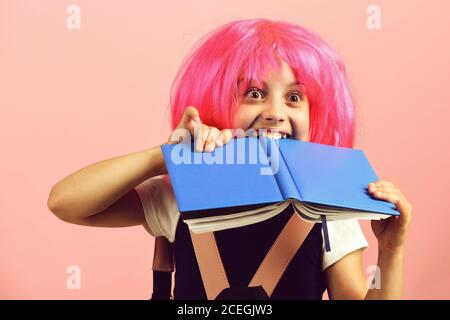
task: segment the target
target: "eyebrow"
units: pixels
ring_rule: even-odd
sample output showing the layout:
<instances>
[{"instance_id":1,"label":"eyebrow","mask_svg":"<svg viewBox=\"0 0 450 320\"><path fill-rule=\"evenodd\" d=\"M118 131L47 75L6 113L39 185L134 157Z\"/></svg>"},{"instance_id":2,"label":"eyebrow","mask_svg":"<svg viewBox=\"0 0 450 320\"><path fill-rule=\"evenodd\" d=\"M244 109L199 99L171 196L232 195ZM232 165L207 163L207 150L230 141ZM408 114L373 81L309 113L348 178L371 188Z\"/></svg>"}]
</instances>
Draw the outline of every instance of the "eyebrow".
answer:
<instances>
[{"instance_id":1,"label":"eyebrow","mask_svg":"<svg viewBox=\"0 0 450 320\"><path fill-rule=\"evenodd\" d=\"M300 83L299 81L295 81L290 83L286 86L288 87L292 87L291 86L303 84L304 83ZM250 79L249 82L249 83L256 82L258 81L254 79ZM267 87L267 83L264 81L262 81L263 85L266 87Z\"/></svg>"}]
</instances>

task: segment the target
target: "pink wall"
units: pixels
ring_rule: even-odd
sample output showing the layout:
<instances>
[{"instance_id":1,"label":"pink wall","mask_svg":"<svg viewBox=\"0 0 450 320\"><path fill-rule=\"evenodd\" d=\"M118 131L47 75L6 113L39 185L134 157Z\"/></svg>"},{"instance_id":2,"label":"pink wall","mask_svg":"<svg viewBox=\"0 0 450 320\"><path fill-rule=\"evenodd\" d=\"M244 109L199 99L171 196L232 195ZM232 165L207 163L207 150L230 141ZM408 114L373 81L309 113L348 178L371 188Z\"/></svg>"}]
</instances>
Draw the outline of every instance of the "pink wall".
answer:
<instances>
[{"instance_id":1,"label":"pink wall","mask_svg":"<svg viewBox=\"0 0 450 320\"><path fill-rule=\"evenodd\" d=\"M362 0L332 1L165 1L161 2L135 1L133 5L117 1L0 1L0 135L2 139L0 211L0 298L7 299L147 299L151 292L151 268L153 239L140 227L114 229L82 227L61 222L46 208L47 193L55 182L77 169L99 160L144 149L162 143L169 133L167 106L170 86L183 56L197 39L212 28L234 19L264 17L295 22L315 30L341 54L347 66L358 106L358 134L356 147L364 149L382 179L393 181L408 197L414 208L414 215L406 248L405 275L405 299L450 299L450 277L448 271L450 259L448 222L450 191L448 125L450 118L448 78L450 74L450 3L446 1L366 1ZM371 246L365 253L365 266L376 264L377 244L369 223L363 222L363 228ZM69 290L66 286L66 267L77 264L81 269L81 290ZM68 30L66 7L76 3L81 9L81 30ZM368 30L366 9L372 3L381 8L381 30Z\"/></svg>"}]
</instances>

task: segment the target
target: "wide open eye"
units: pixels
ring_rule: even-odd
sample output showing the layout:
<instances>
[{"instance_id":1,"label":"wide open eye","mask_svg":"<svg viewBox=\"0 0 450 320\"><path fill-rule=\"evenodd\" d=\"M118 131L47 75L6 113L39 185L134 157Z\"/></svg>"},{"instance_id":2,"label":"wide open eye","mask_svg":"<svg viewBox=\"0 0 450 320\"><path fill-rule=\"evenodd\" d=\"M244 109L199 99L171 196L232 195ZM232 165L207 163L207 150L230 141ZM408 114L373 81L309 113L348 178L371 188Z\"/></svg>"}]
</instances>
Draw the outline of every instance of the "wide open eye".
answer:
<instances>
[{"instance_id":1,"label":"wide open eye","mask_svg":"<svg viewBox=\"0 0 450 320\"><path fill-rule=\"evenodd\" d=\"M303 94L299 92L295 92L295 93L290 94L288 98L291 99L289 98L294 97L297 99L293 100L289 100L292 102L297 103L301 102L303 98Z\"/></svg>"},{"instance_id":2,"label":"wide open eye","mask_svg":"<svg viewBox=\"0 0 450 320\"><path fill-rule=\"evenodd\" d=\"M245 96L251 99L258 99L263 97L264 93L260 90L256 88L250 88L245 94Z\"/></svg>"}]
</instances>

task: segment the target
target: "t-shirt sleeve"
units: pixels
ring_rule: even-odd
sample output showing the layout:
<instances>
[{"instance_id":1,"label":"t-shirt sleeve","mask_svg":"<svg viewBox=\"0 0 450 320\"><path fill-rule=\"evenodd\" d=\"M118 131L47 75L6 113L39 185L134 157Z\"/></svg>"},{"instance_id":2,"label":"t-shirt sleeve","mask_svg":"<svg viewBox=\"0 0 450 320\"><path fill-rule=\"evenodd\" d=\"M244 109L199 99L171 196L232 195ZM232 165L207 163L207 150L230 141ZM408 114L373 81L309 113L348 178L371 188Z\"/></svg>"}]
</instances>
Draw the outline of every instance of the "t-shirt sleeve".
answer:
<instances>
[{"instance_id":1,"label":"t-shirt sleeve","mask_svg":"<svg viewBox=\"0 0 450 320\"><path fill-rule=\"evenodd\" d=\"M362 231L358 219L346 219L348 220L327 221L328 235L330 243L331 251L327 252L325 249L325 245L323 229L321 227L323 242L322 249L323 255L322 266L322 270L324 270L339 260L346 255L358 249L368 247L368 243Z\"/></svg>"},{"instance_id":2,"label":"t-shirt sleeve","mask_svg":"<svg viewBox=\"0 0 450 320\"><path fill-rule=\"evenodd\" d=\"M161 236L165 236L170 242L174 242L175 238L176 228L180 215L176 203L172 189L164 180L162 175L147 180L135 187L141 202L147 224L145 228L152 236L156 237Z\"/></svg>"}]
</instances>

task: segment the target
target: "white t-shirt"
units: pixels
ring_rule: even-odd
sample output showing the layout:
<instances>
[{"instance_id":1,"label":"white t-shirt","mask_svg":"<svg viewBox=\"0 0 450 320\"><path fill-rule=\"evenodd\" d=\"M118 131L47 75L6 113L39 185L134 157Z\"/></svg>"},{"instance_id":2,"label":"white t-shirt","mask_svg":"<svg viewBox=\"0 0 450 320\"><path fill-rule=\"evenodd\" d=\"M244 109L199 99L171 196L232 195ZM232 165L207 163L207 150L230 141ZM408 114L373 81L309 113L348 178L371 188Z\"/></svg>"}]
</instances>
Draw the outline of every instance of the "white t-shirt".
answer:
<instances>
[{"instance_id":1,"label":"white t-shirt","mask_svg":"<svg viewBox=\"0 0 450 320\"><path fill-rule=\"evenodd\" d=\"M161 236L165 236L170 242L174 242L177 224L180 216L172 189L165 182L162 176L157 176L144 181L135 188L140 198L147 223L146 230L154 237ZM322 271L346 255L358 249L368 247L368 243L360 227L358 220L354 219L337 221L328 221L327 223L329 240L332 251L326 252L323 240L322 251L323 256L322 263ZM322 238L324 237L322 229Z\"/></svg>"}]
</instances>

